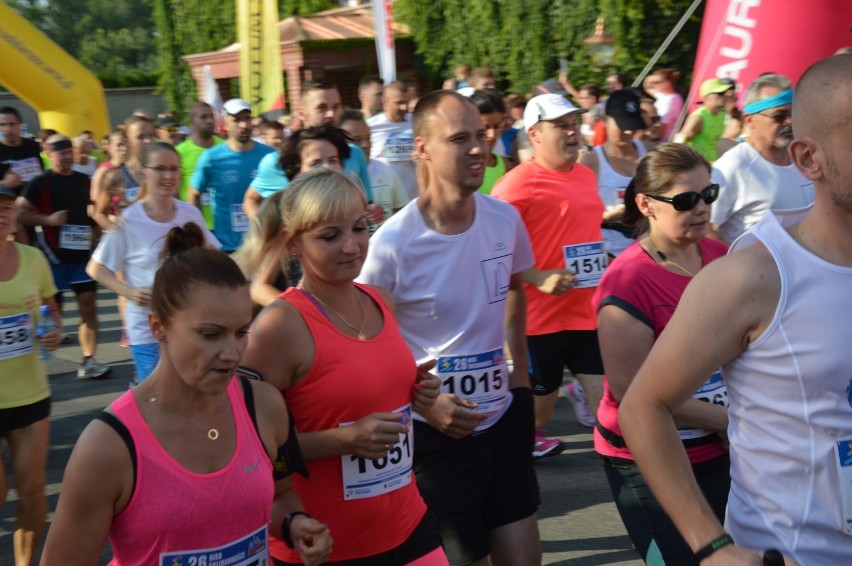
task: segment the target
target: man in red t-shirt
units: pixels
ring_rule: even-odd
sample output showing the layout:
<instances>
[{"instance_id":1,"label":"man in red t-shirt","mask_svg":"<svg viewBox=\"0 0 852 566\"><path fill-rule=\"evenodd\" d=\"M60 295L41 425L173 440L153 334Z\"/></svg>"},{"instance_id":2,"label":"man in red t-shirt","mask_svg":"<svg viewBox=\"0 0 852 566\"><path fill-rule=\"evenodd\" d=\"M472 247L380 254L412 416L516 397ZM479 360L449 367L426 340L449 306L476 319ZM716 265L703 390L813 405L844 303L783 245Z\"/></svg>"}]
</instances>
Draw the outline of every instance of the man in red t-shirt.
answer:
<instances>
[{"instance_id":1,"label":"man in red t-shirt","mask_svg":"<svg viewBox=\"0 0 852 566\"><path fill-rule=\"evenodd\" d=\"M601 397L603 369L596 334L596 318L590 299L607 263L599 223L605 208L598 194L595 174L588 168L576 162L580 141L578 116L585 111L575 107L561 94L543 94L530 99L524 114L524 125L534 151L534 157L506 174L495 185L491 195L514 205L524 219L532 244L537 265L523 273L527 294L527 343L535 404L537 433L533 452L536 457L558 454L563 448L561 441L544 437L539 429L552 417L565 367L583 384L572 382L567 387L581 425L593 426L595 412Z\"/></svg>"}]
</instances>

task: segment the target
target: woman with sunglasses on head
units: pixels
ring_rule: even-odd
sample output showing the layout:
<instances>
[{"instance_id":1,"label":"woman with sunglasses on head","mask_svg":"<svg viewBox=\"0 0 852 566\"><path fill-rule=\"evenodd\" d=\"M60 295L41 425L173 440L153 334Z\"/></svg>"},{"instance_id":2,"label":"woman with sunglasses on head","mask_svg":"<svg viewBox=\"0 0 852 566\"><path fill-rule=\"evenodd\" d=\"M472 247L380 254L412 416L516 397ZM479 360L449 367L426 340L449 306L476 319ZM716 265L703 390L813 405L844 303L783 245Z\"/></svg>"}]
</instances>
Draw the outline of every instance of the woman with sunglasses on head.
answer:
<instances>
[{"instance_id":1,"label":"woman with sunglasses on head","mask_svg":"<svg viewBox=\"0 0 852 566\"><path fill-rule=\"evenodd\" d=\"M120 396L84 430L72 453L65 471L60 498L42 557L42 566L96 565L108 536L115 566L191 564L269 564L269 533L284 537L297 547L299 563L318 565L328 556L332 542L326 527L306 516L287 476L301 469L298 446L291 435L287 410L280 396L269 385L234 377L247 344L251 313L248 283L236 264L225 253L205 248L206 238L198 224L170 228L163 244L165 258L152 283L149 326L162 348L160 362L147 380Z\"/></svg>"},{"instance_id":2,"label":"woman with sunglasses on head","mask_svg":"<svg viewBox=\"0 0 852 566\"><path fill-rule=\"evenodd\" d=\"M192 222L200 226L206 226L199 209L176 199L180 181L180 158L172 145L161 141L156 141L144 147L141 157L142 186L137 200L125 209L114 225L105 233L88 264L87 273L94 279L128 301L125 318L129 342L136 373L134 384L143 381L156 366L159 358L159 345L148 325L151 286L160 263L160 254L166 235L172 227ZM220 243L205 227L203 231L207 245L219 249ZM116 277L117 272L123 273L123 280Z\"/></svg>"},{"instance_id":3,"label":"woman with sunglasses on head","mask_svg":"<svg viewBox=\"0 0 852 566\"><path fill-rule=\"evenodd\" d=\"M710 164L694 149L681 144L666 143L651 151L641 161L625 196L624 223L645 228L637 241L609 265L596 291L593 301L598 314L598 336L605 369L604 394L598 411L594 440L596 451L602 456L605 472L619 512L633 544L646 561L660 553L667 565L699 565L690 549L650 491L624 442L618 422L619 404L654 343L667 324L691 278L706 265L727 253L727 245L708 237L710 206L718 195L718 186L710 183ZM692 398L675 412L676 421L699 484L718 517L723 520L730 482L729 473L730 462L726 448L727 394L721 375L716 371ZM696 348L707 337L695 334Z\"/></svg>"},{"instance_id":4,"label":"woman with sunglasses on head","mask_svg":"<svg viewBox=\"0 0 852 566\"><path fill-rule=\"evenodd\" d=\"M381 288L354 283L366 257L369 239L366 199L362 190L344 174L324 167L300 174L284 193L282 204L283 237L280 245L291 255L301 259L303 276L299 286L290 288L256 317L241 371L262 379L280 390L294 419L310 477L292 480L308 512L328 526L335 545L329 564L442 566L447 564L436 520L428 513L413 476L412 414L433 404L441 381L427 373L428 367L418 368L397 327L389 294ZM274 564L293 564L299 557L284 541L272 541Z\"/></svg>"}]
</instances>

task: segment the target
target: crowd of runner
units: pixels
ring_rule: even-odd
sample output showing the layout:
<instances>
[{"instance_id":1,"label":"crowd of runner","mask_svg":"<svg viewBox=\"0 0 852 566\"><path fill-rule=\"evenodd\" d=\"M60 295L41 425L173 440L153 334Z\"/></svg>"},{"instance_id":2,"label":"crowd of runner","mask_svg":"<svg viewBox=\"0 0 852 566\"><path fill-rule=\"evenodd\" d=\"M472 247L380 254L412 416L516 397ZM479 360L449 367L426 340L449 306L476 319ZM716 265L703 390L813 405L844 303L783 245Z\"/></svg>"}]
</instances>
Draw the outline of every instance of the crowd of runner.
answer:
<instances>
[{"instance_id":1,"label":"crowd of runner","mask_svg":"<svg viewBox=\"0 0 852 566\"><path fill-rule=\"evenodd\" d=\"M852 53L819 60L797 81L768 72L746 85L715 77L697 84L698 100L684 100L673 69L655 71L636 89L621 74L577 88L565 74L542 82L528 95L498 92L490 69L461 66L442 89L420 96L408 85L367 76L358 87L359 108L344 110L335 84L307 81L293 115L279 121L259 118L241 98L224 102L220 129L212 106L198 101L183 126L177 113L135 114L98 142L90 132L39 131L35 140L22 136L21 114L10 106L0 110L0 432L7 441L19 497L14 547L17 566L34 563L44 529L50 398L45 359L73 335L62 333L63 296L72 292L79 308L80 380L109 378L111 368L95 359L99 336L96 296L98 284L118 294L123 334L135 368L129 389L85 429L67 464L59 503L44 546L42 564L95 564L108 537L116 564L185 564L532 565L541 564L535 459L561 455L565 445L545 431L563 389L580 424L591 429L616 506L635 549L647 564L770 564L777 550L793 564L835 565L852 556L852 360L849 356L852 270ZM6 476L0 465L0 496L5 502Z\"/></svg>"}]
</instances>

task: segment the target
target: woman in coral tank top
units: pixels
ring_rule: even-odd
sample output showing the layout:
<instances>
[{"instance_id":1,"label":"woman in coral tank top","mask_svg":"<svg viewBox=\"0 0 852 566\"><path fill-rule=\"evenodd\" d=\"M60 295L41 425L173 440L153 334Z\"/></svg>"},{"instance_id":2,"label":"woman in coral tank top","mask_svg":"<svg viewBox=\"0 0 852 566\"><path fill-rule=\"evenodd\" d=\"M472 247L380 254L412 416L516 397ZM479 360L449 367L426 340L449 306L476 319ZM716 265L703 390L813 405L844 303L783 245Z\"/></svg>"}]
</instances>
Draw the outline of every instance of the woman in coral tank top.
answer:
<instances>
[{"instance_id":1,"label":"woman in coral tank top","mask_svg":"<svg viewBox=\"0 0 852 566\"><path fill-rule=\"evenodd\" d=\"M425 367L418 368L397 327L388 293L383 289L354 283L366 256L369 238L367 204L362 190L340 172L324 168L300 174L286 190L282 203L283 247L302 262L303 277L300 285L289 289L259 315L252 328L243 368L281 390L295 422L310 477L292 479L306 511L328 526L335 543L328 563L386 564L447 565L437 525L422 500L412 472L412 413L429 406L438 394L439 381L428 374ZM270 549L276 565L298 562L298 555L284 541L273 541Z\"/></svg>"}]
</instances>

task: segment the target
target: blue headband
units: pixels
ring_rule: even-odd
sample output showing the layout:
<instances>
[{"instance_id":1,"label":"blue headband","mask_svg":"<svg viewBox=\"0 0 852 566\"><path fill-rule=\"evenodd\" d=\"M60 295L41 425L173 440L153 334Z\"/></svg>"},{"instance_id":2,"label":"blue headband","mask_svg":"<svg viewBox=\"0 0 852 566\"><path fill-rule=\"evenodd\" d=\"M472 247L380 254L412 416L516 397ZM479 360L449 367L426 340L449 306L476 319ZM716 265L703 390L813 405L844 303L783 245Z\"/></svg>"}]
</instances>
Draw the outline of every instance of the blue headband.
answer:
<instances>
[{"instance_id":1,"label":"blue headband","mask_svg":"<svg viewBox=\"0 0 852 566\"><path fill-rule=\"evenodd\" d=\"M785 105L792 104L793 100L793 89L789 88L773 96L756 101L749 104L744 107L743 112L746 114L755 114L765 110Z\"/></svg>"}]
</instances>

